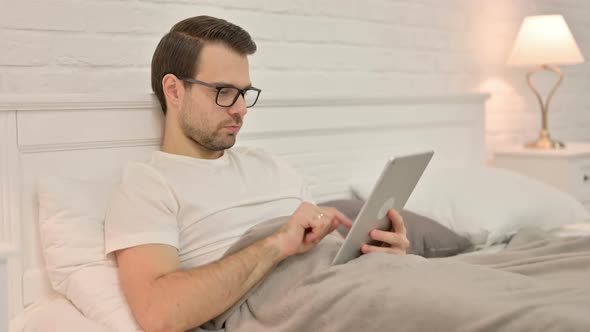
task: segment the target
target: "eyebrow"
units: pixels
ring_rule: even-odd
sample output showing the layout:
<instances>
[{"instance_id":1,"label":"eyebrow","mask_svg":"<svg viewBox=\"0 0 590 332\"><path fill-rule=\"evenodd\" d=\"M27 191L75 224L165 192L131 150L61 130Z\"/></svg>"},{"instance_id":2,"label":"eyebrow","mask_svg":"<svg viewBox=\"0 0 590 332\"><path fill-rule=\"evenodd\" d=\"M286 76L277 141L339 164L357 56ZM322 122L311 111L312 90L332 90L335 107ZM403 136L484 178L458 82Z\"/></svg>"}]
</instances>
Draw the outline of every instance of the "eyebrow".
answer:
<instances>
[{"instance_id":1,"label":"eyebrow","mask_svg":"<svg viewBox=\"0 0 590 332\"><path fill-rule=\"evenodd\" d=\"M212 85L223 87L232 87L240 89L242 89L243 88L240 88L230 83L222 82L213 82ZM251 83L244 87L243 89L247 89L252 87L252 85Z\"/></svg>"}]
</instances>

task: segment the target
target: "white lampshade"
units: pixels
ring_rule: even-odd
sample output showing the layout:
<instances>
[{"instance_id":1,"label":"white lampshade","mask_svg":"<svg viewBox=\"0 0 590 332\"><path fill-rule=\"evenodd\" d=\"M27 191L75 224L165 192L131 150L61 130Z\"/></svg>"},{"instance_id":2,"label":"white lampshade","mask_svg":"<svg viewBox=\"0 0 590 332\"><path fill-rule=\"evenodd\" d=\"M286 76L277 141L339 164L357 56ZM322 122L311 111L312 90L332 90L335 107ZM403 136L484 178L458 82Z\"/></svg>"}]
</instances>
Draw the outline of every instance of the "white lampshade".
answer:
<instances>
[{"instance_id":1,"label":"white lampshade","mask_svg":"<svg viewBox=\"0 0 590 332\"><path fill-rule=\"evenodd\" d=\"M507 63L510 65L521 66L550 64L559 65L557 64L567 65L578 64L585 61L568 26L562 15L543 15L541 16L530 16L525 18L521 26Z\"/></svg>"}]
</instances>

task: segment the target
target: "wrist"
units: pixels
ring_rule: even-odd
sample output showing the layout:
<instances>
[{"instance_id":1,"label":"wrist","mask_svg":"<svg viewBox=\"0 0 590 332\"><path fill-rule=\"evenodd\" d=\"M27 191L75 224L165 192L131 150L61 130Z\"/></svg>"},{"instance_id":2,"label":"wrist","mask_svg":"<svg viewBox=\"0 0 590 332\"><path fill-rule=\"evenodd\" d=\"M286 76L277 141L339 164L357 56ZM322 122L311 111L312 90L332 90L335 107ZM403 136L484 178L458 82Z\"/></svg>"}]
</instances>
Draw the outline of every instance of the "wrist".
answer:
<instances>
[{"instance_id":1,"label":"wrist","mask_svg":"<svg viewBox=\"0 0 590 332\"><path fill-rule=\"evenodd\" d=\"M277 261L274 263L278 263L291 255L286 248L284 239L281 233L276 233L266 238L264 242L264 246L271 252L273 257Z\"/></svg>"}]
</instances>

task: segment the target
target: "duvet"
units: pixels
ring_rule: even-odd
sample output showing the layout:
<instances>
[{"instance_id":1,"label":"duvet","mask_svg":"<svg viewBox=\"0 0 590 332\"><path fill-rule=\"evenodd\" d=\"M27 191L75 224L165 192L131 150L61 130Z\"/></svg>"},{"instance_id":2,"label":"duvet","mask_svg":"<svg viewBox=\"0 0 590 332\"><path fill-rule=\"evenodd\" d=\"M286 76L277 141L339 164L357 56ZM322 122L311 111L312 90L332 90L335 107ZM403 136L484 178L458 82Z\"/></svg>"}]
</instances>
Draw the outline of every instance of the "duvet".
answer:
<instances>
[{"instance_id":1,"label":"duvet","mask_svg":"<svg viewBox=\"0 0 590 332\"><path fill-rule=\"evenodd\" d=\"M331 262L342 242L340 238L329 235L314 249L304 254L291 257L278 264L270 274L226 312L195 331L211 330L232 332L251 331L530 331L590 331L590 237L572 238L557 238L539 230L527 229L515 235L505 250L495 254L465 255L447 258L429 259L413 255L402 256L374 253L362 256L343 265L331 266ZM239 242L225 254L230 254L271 233L287 219L277 218L263 223L246 233Z\"/></svg>"}]
</instances>

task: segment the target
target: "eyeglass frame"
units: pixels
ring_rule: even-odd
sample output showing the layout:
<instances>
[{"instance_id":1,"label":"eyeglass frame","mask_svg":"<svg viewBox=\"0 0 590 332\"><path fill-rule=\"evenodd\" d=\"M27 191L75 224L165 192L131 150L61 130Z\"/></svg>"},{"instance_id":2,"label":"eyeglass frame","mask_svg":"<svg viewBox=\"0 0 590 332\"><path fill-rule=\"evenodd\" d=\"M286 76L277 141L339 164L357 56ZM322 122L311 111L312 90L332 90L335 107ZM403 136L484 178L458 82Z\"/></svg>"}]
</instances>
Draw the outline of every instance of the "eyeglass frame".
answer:
<instances>
[{"instance_id":1,"label":"eyeglass frame","mask_svg":"<svg viewBox=\"0 0 590 332\"><path fill-rule=\"evenodd\" d=\"M241 89L231 85L215 85L198 80L193 78L183 77L177 77L181 80L190 83L196 84L215 89L217 90L215 101L216 105L222 107L226 107L228 108L233 106L241 94L244 99L245 97L245 93L249 90L253 90L258 92L255 100L252 105L248 106L246 104L246 108L250 108L256 105L257 101L258 100L262 90L251 86L245 89ZM235 96L231 104L229 105L220 105L218 101L220 91L225 88L232 88L238 90L239 93Z\"/></svg>"}]
</instances>

